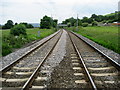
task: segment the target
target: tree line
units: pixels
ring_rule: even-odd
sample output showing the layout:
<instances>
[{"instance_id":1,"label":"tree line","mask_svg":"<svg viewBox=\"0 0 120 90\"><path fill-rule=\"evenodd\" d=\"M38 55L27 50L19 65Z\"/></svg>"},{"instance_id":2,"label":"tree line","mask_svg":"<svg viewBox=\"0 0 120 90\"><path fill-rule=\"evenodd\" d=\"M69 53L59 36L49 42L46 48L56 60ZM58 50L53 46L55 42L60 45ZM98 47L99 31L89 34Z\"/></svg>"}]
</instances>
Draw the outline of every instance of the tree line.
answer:
<instances>
[{"instance_id":1,"label":"tree line","mask_svg":"<svg viewBox=\"0 0 120 90\"><path fill-rule=\"evenodd\" d=\"M99 24L97 23L107 23L120 22L120 11L115 11L117 12L106 15L100 15L92 14L90 18L86 17L81 18L83 19L78 19L78 23L77 23L77 19L73 18L73 17L66 19L63 21L62 20L62 24L67 24L69 28L71 26L76 26L78 24L78 26L85 26L89 25L96 26Z\"/></svg>"},{"instance_id":2,"label":"tree line","mask_svg":"<svg viewBox=\"0 0 120 90\"><path fill-rule=\"evenodd\" d=\"M8 20L2 27L2 29L10 29L16 25L18 25L18 23L13 24L15 23L11 20ZM33 26L32 25L25 22L21 22L23 23L19 23L25 25L26 28L33 28Z\"/></svg>"}]
</instances>

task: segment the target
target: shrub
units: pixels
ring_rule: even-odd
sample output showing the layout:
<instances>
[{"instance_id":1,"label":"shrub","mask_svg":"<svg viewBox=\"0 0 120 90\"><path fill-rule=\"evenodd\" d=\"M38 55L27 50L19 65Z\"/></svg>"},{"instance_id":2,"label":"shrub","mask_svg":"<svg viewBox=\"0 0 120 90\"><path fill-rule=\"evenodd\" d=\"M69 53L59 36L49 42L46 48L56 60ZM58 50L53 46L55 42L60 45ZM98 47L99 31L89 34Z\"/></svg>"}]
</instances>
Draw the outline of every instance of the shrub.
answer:
<instances>
[{"instance_id":1,"label":"shrub","mask_svg":"<svg viewBox=\"0 0 120 90\"><path fill-rule=\"evenodd\" d=\"M2 56L4 56L12 52L11 46L7 43L2 43Z\"/></svg>"},{"instance_id":2,"label":"shrub","mask_svg":"<svg viewBox=\"0 0 120 90\"><path fill-rule=\"evenodd\" d=\"M92 22L92 26L97 26L98 25L97 22L93 21L95 22Z\"/></svg>"},{"instance_id":3,"label":"shrub","mask_svg":"<svg viewBox=\"0 0 120 90\"><path fill-rule=\"evenodd\" d=\"M88 25L88 23L83 23L82 25L83 27L87 27Z\"/></svg>"},{"instance_id":4,"label":"shrub","mask_svg":"<svg viewBox=\"0 0 120 90\"><path fill-rule=\"evenodd\" d=\"M19 36L20 34L25 35L26 35L26 29L25 25L21 24L17 24L19 25L15 25L12 29L11 27L10 34L11 34L15 36Z\"/></svg>"}]
</instances>

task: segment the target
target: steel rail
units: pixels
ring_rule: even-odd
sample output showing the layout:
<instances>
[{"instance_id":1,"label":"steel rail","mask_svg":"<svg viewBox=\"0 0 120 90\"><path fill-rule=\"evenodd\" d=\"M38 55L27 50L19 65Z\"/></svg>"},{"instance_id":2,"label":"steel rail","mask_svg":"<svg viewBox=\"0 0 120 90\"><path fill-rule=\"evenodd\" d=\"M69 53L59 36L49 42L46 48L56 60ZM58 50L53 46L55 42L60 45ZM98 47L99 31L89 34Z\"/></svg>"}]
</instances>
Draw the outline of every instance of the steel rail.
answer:
<instances>
[{"instance_id":1,"label":"steel rail","mask_svg":"<svg viewBox=\"0 0 120 90\"><path fill-rule=\"evenodd\" d=\"M68 31L68 33L69 37L74 47L74 48L78 55L82 64L84 68L83 68L87 76L87 78L90 82L91 85L94 90L97 90L97 88L89 72L87 68L81 55L77 47L74 43L69 33Z\"/></svg>"},{"instance_id":2,"label":"steel rail","mask_svg":"<svg viewBox=\"0 0 120 90\"><path fill-rule=\"evenodd\" d=\"M74 35L80 39L84 42L95 50L99 52L102 56L106 57L108 62L109 62L120 71L120 64L114 60L109 56L107 55L99 49L97 48L87 41L86 41L78 36L77 34L71 31L68 32L70 32Z\"/></svg>"},{"instance_id":3,"label":"steel rail","mask_svg":"<svg viewBox=\"0 0 120 90\"><path fill-rule=\"evenodd\" d=\"M2 74L9 70L10 69L15 65L17 65L15 64L21 61L21 59L22 59L28 55L32 52L35 51L35 50L43 45L54 37L59 33L60 33L60 29L56 34L51 37L42 43L37 45L37 46L28 51L24 54L11 63L6 66L0 70L1 73L2 71Z\"/></svg>"},{"instance_id":4,"label":"steel rail","mask_svg":"<svg viewBox=\"0 0 120 90\"><path fill-rule=\"evenodd\" d=\"M36 78L38 74L41 67L45 61L51 53L60 39L63 31L62 31L60 36L54 45L51 49L46 55L43 59L41 63L40 61L40 63L36 69L27 81L24 85L22 89L23 90L28 90L29 88L30 86L31 88L31 85Z\"/></svg>"}]
</instances>

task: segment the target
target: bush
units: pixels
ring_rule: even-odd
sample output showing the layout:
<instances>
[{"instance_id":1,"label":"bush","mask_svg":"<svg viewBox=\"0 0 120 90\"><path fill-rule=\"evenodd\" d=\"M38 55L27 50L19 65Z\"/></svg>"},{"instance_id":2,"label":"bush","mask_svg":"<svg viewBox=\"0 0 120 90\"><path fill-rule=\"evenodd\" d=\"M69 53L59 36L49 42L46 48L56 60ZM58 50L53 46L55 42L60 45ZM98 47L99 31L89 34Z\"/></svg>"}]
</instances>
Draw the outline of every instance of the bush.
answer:
<instances>
[{"instance_id":1,"label":"bush","mask_svg":"<svg viewBox=\"0 0 120 90\"><path fill-rule=\"evenodd\" d=\"M92 26L97 26L98 25L97 22L93 21L95 22L92 22Z\"/></svg>"},{"instance_id":2,"label":"bush","mask_svg":"<svg viewBox=\"0 0 120 90\"><path fill-rule=\"evenodd\" d=\"M11 34L15 36L19 36L20 34L25 35L26 35L26 29L25 25L21 24L17 24L19 25L15 25L12 29L11 27L10 34Z\"/></svg>"},{"instance_id":3,"label":"bush","mask_svg":"<svg viewBox=\"0 0 120 90\"><path fill-rule=\"evenodd\" d=\"M24 35L17 36L11 35L7 36L8 37L4 36L2 39L2 56L6 56L8 54L12 52L13 48L18 48L23 47L21 46L28 42L32 40L28 40L30 39L26 36Z\"/></svg>"},{"instance_id":4,"label":"bush","mask_svg":"<svg viewBox=\"0 0 120 90\"><path fill-rule=\"evenodd\" d=\"M2 56L4 56L12 52L11 46L7 43L2 43Z\"/></svg>"},{"instance_id":5,"label":"bush","mask_svg":"<svg viewBox=\"0 0 120 90\"><path fill-rule=\"evenodd\" d=\"M83 23L82 25L83 27L87 27L88 25L88 23Z\"/></svg>"}]
</instances>

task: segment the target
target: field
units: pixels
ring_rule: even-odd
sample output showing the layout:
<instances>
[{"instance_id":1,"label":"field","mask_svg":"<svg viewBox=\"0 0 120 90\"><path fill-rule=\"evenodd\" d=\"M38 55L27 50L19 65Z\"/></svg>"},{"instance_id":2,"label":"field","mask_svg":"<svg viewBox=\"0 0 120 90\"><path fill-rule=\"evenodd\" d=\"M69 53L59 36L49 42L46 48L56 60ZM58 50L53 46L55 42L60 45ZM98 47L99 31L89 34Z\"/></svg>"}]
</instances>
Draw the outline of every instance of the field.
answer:
<instances>
[{"instance_id":1,"label":"field","mask_svg":"<svg viewBox=\"0 0 120 90\"><path fill-rule=\"evenodd\" d=\"M35 28L33 29L28 29L26 30L28 35L32 35L37 36L38 35L38 31L40 31L40 32L43 37L46 33L46 35L54 31L50 29L43 29ZM0 34L1 32L3 37L5 36L8 36L10 32L10 29L6 30L0 30Z\"/></svg>"},{"instance_id":2,"label":"field","mask_svg":"<svg viewBox=\"0 0 120 90\"><path fill-rule=\"evenodd\" d=\"M77 29L73 28L75 29L69 28L75 32L77 32L77 33L82 35L90 39L103 46L116 52L120 54L120 50L119 43L118 44L120 36L118 34L118 27L109 26L99 27L95 26L97 27L79 27L78 31L75 30Z\"/></svg>"},{"instance_id":3,"label":"field","mask_svg":"<svg viewBox=\"0 0 120 90\"><path fill-rule=\"evenodd\" d=\"M27 36L20 35L19 37L15 37L11 35L10 34L10 30L9 29L7 30L2 30L4 31L0 30L0 33L2 33L2 35L0 35L0 43L1 45L0 46L2 46L2 55L0 55L0 56L4 56L14 51L14 49L19 48L20 48L24 45L32 41L44 38L44 37L48 36L56 31L52 29L43 29L35 28L33 29L28 29L26 30L27 34ZM38 36L38 31L40 31L40 36Z\"/></svg>"}]
</instances>

